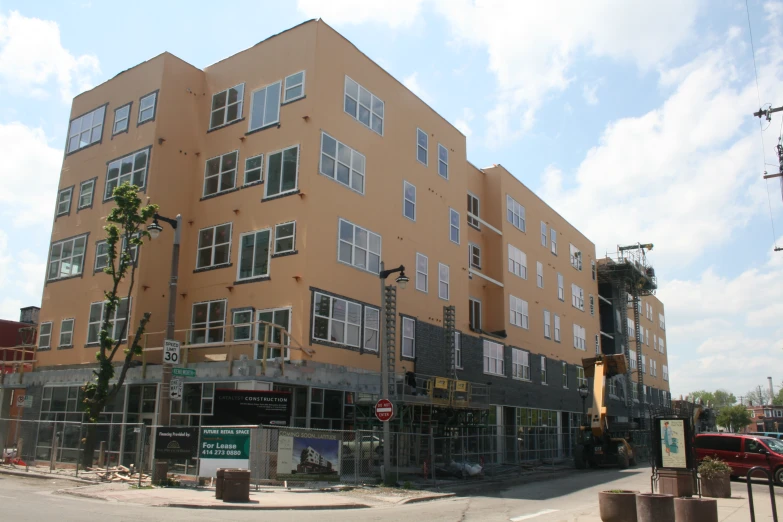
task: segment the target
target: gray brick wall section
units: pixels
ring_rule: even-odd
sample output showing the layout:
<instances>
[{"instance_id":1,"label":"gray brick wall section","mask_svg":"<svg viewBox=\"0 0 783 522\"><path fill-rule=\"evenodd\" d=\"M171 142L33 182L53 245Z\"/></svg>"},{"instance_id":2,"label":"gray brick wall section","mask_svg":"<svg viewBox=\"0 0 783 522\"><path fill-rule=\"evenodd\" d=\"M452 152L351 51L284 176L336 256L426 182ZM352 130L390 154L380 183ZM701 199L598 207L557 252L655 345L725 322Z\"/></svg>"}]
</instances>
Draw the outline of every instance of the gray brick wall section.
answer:
<instances>
[{"instance_id":1,"label":"gray brick wall section","mask_svg":"<svg viewBox=\"0 0 783 522\"><path fill-rule=\"evenodd\" d=\"M568 365L568 389L562 387L562 361L550 358L546 358L547 370L547 385L541 384L541 354L530 353L531 382L511 378L512 364L511 350L499 338L481 337L471 333L461 332L461 342L463 370L457 370L457 378L475 383L490 384L490 404L578 412L582 410L582 402L577 390L577 370L575 365ZM416 369L418 374L438 376L449 376L450 355L446 353L444 327L418 320L416 324ZM483 339L501 343L507 347L504 351L505 377L490 375L483 372ZM623 401L609 398L609 415L629 416ZM657 393L652 394L657 398Z\"/></svg>"}]
</instances>

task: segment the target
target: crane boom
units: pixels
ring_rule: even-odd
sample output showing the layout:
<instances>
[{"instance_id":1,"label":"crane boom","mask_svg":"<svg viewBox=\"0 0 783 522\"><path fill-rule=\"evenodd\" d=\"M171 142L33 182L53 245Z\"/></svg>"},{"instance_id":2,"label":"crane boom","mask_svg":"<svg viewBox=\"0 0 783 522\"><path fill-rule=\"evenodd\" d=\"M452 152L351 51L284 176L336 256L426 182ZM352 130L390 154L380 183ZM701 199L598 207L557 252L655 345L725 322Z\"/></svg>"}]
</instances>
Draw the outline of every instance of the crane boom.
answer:
<instances>
[{"instance_id":1,"label":"crane boom","mask_svg":"<svg viewBox=\"0 0 783 522\"><path fill-rule=\"evenodd\" d=\"M608 430L606 418L606 378L625 373L627 368L625 356L621 354L601 355L596 357L582 359L586 378L593 378L592 404L587 413L590 420L591 432L597 437L602 437Z\"/></svg>"}]
</instances>

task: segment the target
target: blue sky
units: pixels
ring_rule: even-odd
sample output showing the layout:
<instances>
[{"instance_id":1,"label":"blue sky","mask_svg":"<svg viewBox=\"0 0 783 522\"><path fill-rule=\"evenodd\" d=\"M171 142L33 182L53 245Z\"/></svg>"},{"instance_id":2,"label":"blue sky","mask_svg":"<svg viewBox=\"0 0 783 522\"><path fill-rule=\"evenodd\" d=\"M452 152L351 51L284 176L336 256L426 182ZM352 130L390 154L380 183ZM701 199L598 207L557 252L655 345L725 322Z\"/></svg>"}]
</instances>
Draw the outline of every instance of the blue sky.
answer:
<instances>
[{"instance_id":1,"label":"blue sky","mask_svg":"<svg viewBox=\"0 0 783 522\"><path fill-rule=\"evenodd\" d=\"M501 163L595 242L599 255L619 244L638 241L655 243L650 259L655 264L667 313L667 335L674 396L699 388L727 387L739 395L764 382L770 372L777 386L783 379L783 291L783 252L774 255L770 213L783 232L783 208L779 183L762 181L762 170L778 171L774 147L782 129L779 116L761 133L752 113L759 106L744 2L669 1L649 2L513 2L469 0L360 0L236 1L216 9L215 3L136 1L132 6L95 0L0 2L0 143L7 154L0 175L0 318L17 318L19 306L39 305L58 179L72 96L166 50L201 68L310 18L321 17L467 134L469 159L478 166ZM773 89L783 78L783 3L748 0L758 65L760 102L783 105L783 92Z\"/></svg>"}]
</instances>

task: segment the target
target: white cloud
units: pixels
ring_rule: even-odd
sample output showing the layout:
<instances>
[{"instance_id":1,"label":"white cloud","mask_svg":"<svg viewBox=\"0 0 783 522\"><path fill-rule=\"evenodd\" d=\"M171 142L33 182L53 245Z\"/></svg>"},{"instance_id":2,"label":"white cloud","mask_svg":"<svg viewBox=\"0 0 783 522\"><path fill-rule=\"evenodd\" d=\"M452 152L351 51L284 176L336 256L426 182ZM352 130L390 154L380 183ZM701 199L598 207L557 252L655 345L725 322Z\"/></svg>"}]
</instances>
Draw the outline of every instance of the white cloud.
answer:
<instances>
[{"instance_id":1,"label":"white cloud","mask_svg":"<svg viewBox=\"0 0 783 522\"><path fill-rule=\"evenodd\" d=\"M419 82L418 77L418 72L414 72L403 79L402 82L405 86L420 98L427 104L432 105L432 98L428 91L423 88Z\"/></svg>"},{"instance_id":2,"label":"white cloud","mask_svg":"<svg viewBox=\"0 0 783 522\"><path fill-rule=\"evenodd\" d=\"M597 91L602 82L598 81L589 84L585 82L582 87L582 95L584 99L587 104L593 106L598 104L599 102L597 95Z\"/></svg>"},{"instance_id":3,"label":"white cloud","mask_svg":"<svg viewBox=\"0 0 783 522\"><path fill-rule=\"evenodd\" d=\"M0 318L17 320L19 316L19 308L23 306L36 305L40 304L45 274L45 261L36 257L31 251L23 251L13 256L9 247L9 235L0 228L0 297ZM21 298L25 299L24 303Z\"/></svg>"},{"instance_id":4,"label":"white cloud","mask_svg":"<svg viewBox=\"0 0 783 522\"><path fill-rule=\"evenodd\" d=\"M326 23L334 25L356 25L371 22L387 25L392 28L397 28L410 26L418 19L423 0L381 0L370 2L366 0L298 0L297 5L298 10L307 16L313 18L322 18Z\"/></svg>"},{"instance_id":5,"label":"white cloud","mask_svg":"<svg viewBox=\"0 0 783 522\"><path fill-rule=\"evenodd\" d=\"M60 96L64 101L69 102L75 93L91 88L94 75L100 73L99 62L96 56L87 54L75 56L62 46L59 25L52 21L25 17L15 10L7 16L0 14L0 89L15 95L23 95L41 98L48 96L48 88L52 81L56 83Z\"/></svg>"},{"instance_id":6,"label":"white cloud","mask_svg":"<svg viewBox=\"0 0 783 522\"><path fill-rule=\"evenodd\" d=\"M473 112L470 108L464 108L463 112L461 117L455 120L454 125L460 131L469 139L472 134L472 130L470 124L473 120L475 116Z\"/></svg>"}]
</instances>

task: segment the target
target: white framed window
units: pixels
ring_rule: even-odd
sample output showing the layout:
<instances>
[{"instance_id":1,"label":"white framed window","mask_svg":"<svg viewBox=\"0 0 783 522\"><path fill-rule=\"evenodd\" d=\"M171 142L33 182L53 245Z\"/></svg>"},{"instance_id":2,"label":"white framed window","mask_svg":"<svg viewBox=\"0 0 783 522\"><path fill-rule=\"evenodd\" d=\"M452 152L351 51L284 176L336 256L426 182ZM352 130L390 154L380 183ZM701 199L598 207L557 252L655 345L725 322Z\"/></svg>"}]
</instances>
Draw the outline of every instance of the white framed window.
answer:
<instances>
[{"instance_id":1,"label":"white framed window","mask_svg":"<svg viewBox=\"0 0 783 522\"><path fill-rule=\"evenodd\" d=\"M608 392L610 395L617 396L617 389L616 380L613 378L607 378Z\"/></svg>"},{"instance_id":2,"label":"white framed window","mask_svg":"<svg viewBox=\"0 0 783 522\"><path fill-rule=\"evenodd\" d=\"M525 232L526 228L525 223L525 207L520 204L509 195L507 195L507 221L512 224L521 231Z\"/></svg>"},{"instance_id":3,"label":"white framed window","mask_svg":"<svg viewBox=\"0 0 783 522\"><path fill-rule=\"evenodd\" d=\"M588 381L586 377L585 376L584 368L580 366L576 366L577 372L577 387L583 387L581 386L587 387Z\"/></svg>"},{"instance_id":4,"label":"white framed window","mask_svg":"<svg viewBox=\"0 0 783 522\"><path fill-rule=\"evenodd\" d=\"M220 127L241 119L244 93L244 83L243 83L217 93L212 96L210 123L210 129Z\"/></svg>"},{"instance_id":5,"label":"white framed window","mask_svg":"<svg viewBox=\"0 0 783 522\"><path fill-rule=\"evenodd\" d=\"M449 153L447 148L441 144L438 144L438 172L441 177L448 179L449 175L448 169L449 157Z\"/></svg>"},{"instance_id":6,"label":"white framed window","mask_svg":"<svg viewBox=\"0 0 783 522\"><path fill-rule=\"evenodd\" d=\"M85 251L87 234L53 243L50 250L49 263L47 278L50 281L78 275L83 272Z\"/></svg>"},{"instance_id":7,"label":"white framed window","mask_svg":"<svg viewBox=\"0 0 783 522\"><path fill-rule=\"evenodd\" d=\"M586 351L586 329L574 323L573 330L574 348L579 350Z\"/></svg>"},{"instance_id":8,"label":"white framed window","mask_svg":"<svg viewBox=\"0 0 783 522\"><path fill-rule=\"evenodd\" d=\"M480 221L476 218L480 218L480 202L479 198L472 193L468 192L467 197L467 210L468 214L467 219L468 224L476 228L480 229Z\"/></svg>"},{"instance_id":9,"label":"white framed window","mask_svg":"<svg viewBox=\"0 0 783 522\"><path fill-rule=\"evenodd\" d=\"M547 226L546 222L542 221L540 222L541 234L541 242L542 246L547 247L548 235L547 230Z\"/></svg>"},{"instance_id":10,"label":"white framed window","mask_svg":"<svg viewBox=\"0 0 783 522\"><path fill-rule=\"evenodd\" d=\"M629 350L630 367L632 371L637 369L637 364L636 351L634 350Z\"/></svg>"},{"instance_id":11,"label":"white framed window","mask_svg":"<svg viewBox=\"0 0 783 522\"><path fill-rule=\"evenodd\" d=\"M378 274L380 269L381 250L382 244L381 236L341 218L338 224L339 233L338 246L338 261L351 265L359 269Z\"/></svg>"},{"instance_id":12,"label":"white framed window","mask_svg":"<svg viewBox=\"0 0 783 522\"><path fill-rule=\"evenodd\" d=\"M74 319L65 319L61 321L61 325L59 337L59 347L69 347L73 345L73 339Z\"/></svg>"},{"instance_id":13,"label":"white framed window","mask_svg":"<svg viewBox=\"0 0 783 522\"><path fill-rule=\"evenodd\" d=\"M633 400L638 402L639 398L638 387L638 383L634 382L631 383L632 393L632 398Z\"/></svg>"},{"instance_id":14,"label":"white framed window","mask_svg":"<svg viewBox=\"0 0 783 522\"><path fill-rule=\"evenodd\" d=\"M263 359L263 342L266 330L266 340L276 346L268 347L267 358L268 360L280 358L289 359L289 351L291 323L292 312L290 307L282 307L269 309L259 310L256 312L257 330L256 339L260 342L256 346L256 359ZM271 327L265 328L266 322L281 328ZM286 332L281 331L282 327Z\"/></svg>"},{"instance_id":15,"label":"white framed window","mask_svg":"<svg viewBox=\"0 0 783 522\"><path fill-rule=\"evenodd\" d=\"M510 323L514 325L525 329L529 329L528 305L527 301L518 298L510 294Z\"/></svg>"},{"instance_id":16,"label":"white framed window","mask_svg":"<svg viewBox=\"0 0 783 522\"><path fill-rule=\"evenodd\" d=\"M541 262L537 262L537 286L540 288L544 288L544 276L543 265Z\"/></svg>"},{"instance_id":17,"label":"white framed window","mask_svg":"<svg viewBox=\"0 0 783 522\"><path fill-rule=\"evenodd\" d=\"M592 280L596 281L596 264L595 260L591 260L591 266Z\"/></svg>"},{"instance_id":18,"label":"white framed window","mask_svg":"<svg viewBox=\"0 0 783 522\"><path fill-rule=\"evenodd\" d=\"M416 258L416 289L425 293L428 293L428 257L421 253L417 253Z\"/></svg>"},{"instance_id":19,"label":"white framed window","mask_svg":"<svg viewBox=\"0 0 783 522\"><path fill-rule=\"evenodd\" d=\"M332 179L361 194L365 192L365 170L366 160L365 156L322 131L321 144L321 155L319 169L320 173Z\"/></svg>"},{"instance_id":20,"label":"white framed window","mask_svg":"<svg viewBox=\"0 0 783 522\"><path fill-rule=\"evenodd\" d=\"M114 120L112 134L115 135L128 130L129 124L129 117L131 106L130 102L129 103L114 110Z\"/></svg>"},{"instance_id":21,"label":"white framed window","mask_svg":"<svg viewBox=\"0 0 783 522\"><path fill-rule=\"evenodd\" d=\"M284 83L284 91L283 102L286 103L305 97L305 70L286 76Z\"/></svg>"},{"instance_id":22,"label":"white framed window","mask_svg":"<svg viewBox=\"0 0 783 522\"><path fill-rule=\"evenodd\" d=\"M379 344L380 320L380 311L376 308L365 306L364 311L365 322L364 327L364 340L363 345L365 350L374 352L378 352Z\"/></svg>"},{"instance_id":23,"label":"white framed window","mask_svg":"<svg viewBox=\"0 0 783 522\"><path fill-rule=\"evenodd\" d=\"M157 91L144 96L140 99L138 119L137 123L140 124L154 119L156 109Z\"/></svg>"},{"instance_id":24,"label":"white framed window","mask_svg":"<svg viewBox=\"0 0 783 522\"><path fill-rule=\"evenodd\" d=\"M237 276L237 280L245 280L269 276L271 229L264 229L245 233L240 235L239 259L238 265ZM201 251L201 240L200 243L199 258L203 254L206 260L208 246L204 246L205 250ZM215 247L211 246L213 252ZM230 240L228 246L230 248Z\"/></svg>"},{"instance_id":25,"label":"white framed window","mask_svg":"<svg viewBox=\"0 0 783 522\"><path fill-rule=\"evenodd\" d=\"M404 180L403 201L403 215L407 218L413 221L416 221L416 187L412 184Z\"/></svg>"},{"instance_id":26,"label":"white framed window","mask_svg":"<svg viewBox=\"0 0 783 522\"><path fill-rule=\"evenodd\" d=\"M552 254L557 255L557 233L554 229L550 227L550 245Z\"/></svg>"},{"instance_id":27,"label":"white framed window","mask_svg":"<svg viewBox=\"0 0 783 522\"><path fill-rule=\"evenodd\" d=\"M73 187L69 187L58 192L57 209L57 216L66 215L70 213L72 195L73 191Z\"/></svg>"},{"instance_id":28,"label":"white framed window","mask_svg":"<svg viewBox=\"0 0 783 522\"><path fill-rule=\"evenodd\" d=\"M455 366L458 370L463 368L462 363L461 337L461 333L455 330L454 335L454 356Z\"/></svg>"},{"instance_id":29,"label":"white framed window","mask_svg":"<svg viewBox=\"0 0 783 522\"><path fill-rule=\"evenodd\" d=\"M450 294L450 285L449 280L450 270L449 266L439 262L439 298L446 300L449 300Z\"/></svg>"},{"instance_id":30,"label":"white framed window","mask_svg":"<svg viewBox=\"0 0 783 522\"><path fill-rule=\"evenodd\" d=\"M663 313L659 313L659 327L663 330L665 330L665 320L664 315Z\"/></svg>"},{"instance_id":31,"label":"white framed window","mask_svg":"<svg viewBox=\"0 0 783 522\"><path fill-rule=\"evenodd\" d=\"M469 298L469 324L471 329L475 331L480 331L482 326L482 318L481 301L477 299L473 298Z\"/></svg>"},{"instance_id":32,"label":"white framed window","mask_svg":"<svg viewBox=\"0 0 783 522\"><path fill-rule=\"evenodd\" d=\"M253 91L251 94L251 108L248 132L254 131L260 129L280 123L280 115L281 82L276 82Z\"/></svg>"},{"instance_id":33,"label":"white framed window","mask_svg":"<svg viewBox=\"0 0 783 522\"><path fill-rule=\"evenodd\" d=\"M508 270L512 273L523 279L527 279L527 265L526 254L512 245L508 243Z\"/></svg>"},{"instance_id":34,"label":"white framed window","mask_svg":"<svg viewBox=\"0 0 783 522\"><path fill-rule=\"evenodd\" d=\"M549 311L548 310L544 310L544 337L548 339L551 339L551 315Z\"/></svg>"},{"instance_id":35,"label":"white framed window","mask_svg":"<svg viewBox=\"0 0 783 522\"><path fill-rule=\"evenodd\" d=\"M647 329L645 329L645 343L648 347L650 345L649 334L649 328Z\"/></svg>"},{"instance_id":36,"label":"white framed window","mask_svg":"<svg viewBox=\"0 0 783 522\"><path fill-rule=\"evenodd\" d=\"M130 315L130 302L128 298L123 298L115 309L113 315L109 320L109 335L114 341L121 340L126 340L128 337L126 326L127 319ZM103 302L99 302L91 303L90 307L88 323L87 344L96 344L100 343L100 332L104 314L104 307L107 303Z\"/></svg>"},{"instance_id":37,"label":"white framed window","mask_svg":"<svg viewBox=\"0 0 783 522\"><path fill-rule=\"evenodd\" d=\"M77 209L81 209L92 206L94 194L95 184L95 179L92 179L85 181L80 184L80 191Z\"/></svg>"},{"instance_id":38,"label":"white framed window","mask_svg":"<svg viewBox=\"0 0 783 522\"><path fill-rule=\"evenodd\" d=\"M296 191L298 187L298 171L299 149L298 144L284 149L268 154L267 159L265 189L265 198L268 198Z\"/></svg>"},{"instance_id":39,"label":"white framed window","mask_svg":"<svg viewBox=\"0 0 783 522\"><path fill-rule=\"evenodd\" d=\"M512 377L517 379L530 380L530 371L529 352L513 348L511 349L512 355Z\"/></svg>"},{"instance_id":40,"label":"white framed window","mask_svg":"<svg viewBox=\"0 0 783 522\"><path fill-rule=\"evenodd\" d=\"M228 223L200 229L199 233L196 269L211 267L229 263L230 259L230 249L231 243L232 223Z\"/></svg>"},{"instance_id":41,"label":"white framed window","mask_svg":"<svg viewBox=\"0 0 783 522\"><path fill-rule=\"evenodd\" d=\"M108 244L105 240L97 243L96 246L95 262L94 269L96 271L103 270L108 264Z\"/></svg>"},{"instance_id":42,"label":"white framed window","mask_svg":"<svg viewBox=\"0 0 783 522\"><path fill-rule=\"evenodd\" d=\"M460 245L460 219L459 214L455 209L450 209L450 224L450 240L455 243Z\"/></svg>"},{"instance_id":43,"label":"white framed window","mask_svg":"<svg viewBox=\"0 0 783 522\"><path fill-rule=\"evenodd\" d=\"M402 317L402 343L401 356L409 358L415 358L415 320L407 317Z\"/></svg>"},{"instance_id":44,"label":"white framed window","mask_svg":"<svg viewBox=\"0 0 783 522\"><path fill-rule=\"evenodd\" d=\"M421 163L426 166L428 165L428 134L424 131L417 128L417 160Z\"/></svg>"},{"instance_id":45,"label":"white framed window","mask_svg":"<svg viewBox=\"0 0 783 522\"><path fill-rule=\"evenodd\" d=\"M232 337L233 341L248 341L253 339L253 309L247 309L232 312L232 317L233 333Z\"/></svg>"},{"instance_id":46,"label":"white framed window","mask_svg":"<svg viewBox=\"0 0 783 522\"><path fill-rule=\"evenodd\" d=\"M344 111L358 121L378 134L383 136L384 116L384 102L346 75L345 82Z\"/></svg>"},{"instance_id":47,"label":"white framed window","mask_svg":"<svg viewBox=\"0 0 783 522\"><path fill-rule=\"evenodd\" d=\"M569 244L570 248L570 258L571 266L576 269L580 271L582 270L582 254L580 250L572 244Z\"/></svg>"},{"instance_id":48,"label":"white framed window","mask_svg":"<svg viewBox=\"0 0 783 522\"><path fill-rule=\"evenodd\" d=\"M469 260L470 266L477 269L481 269L481 250L479 246L469 242Z\"/></svg>"},{"instance_id":49,"label":"white framed window","mask_svg":"<svg viewBox=\"0 0 783 522\"><path fill-rule=\"evenodd\" d=\"M505 375L504 366L504 355L503 353L504 345L490 341L485 339L483 342L483 370L485 374L504 376Z\"/></svg>"},{"instance_id":50,"label":"white framed window","mask_svg":"<svg viewBox=\"0 0 783 522\"><path fill-rule=\"evenodd\" d=\"M562 384L563 388L568 388L568 370L567 363L563 361L561 364L562 366Z\"/></svg>"},{"instance_id":51,"label":"white framed window","mask_svg":"<svg viewBox=\"0 0 783 522\"><path fill-rule=\"evenodd\" d=\"M105 200L112 199L114 189L123 183L128 182L136 186L140 189L144 188L146 184L146 177L149 159L149 148L128 155L122 158L110 162L107 169L107 177L104 198Z\"/></svg>"},{"instance_id":52,"label":"white framed window","mask_svg":"<svg viewBox=\"0 0 783 522\"><path fill-rule=\"evenodd\" d=\"M594 297L591 293L589 296L589 303L591 317L595 315L595 306Z\"/></svg>"},{"instance_id":53,"label":"white framed window","mask_svg":"<svg viewBox=\"0 0 783 522\"><path fill-rule=\"evenodd\" d=\"M633 320L631 318L627 318L627 324L628 338L631 339L635 339L635 328Z\"/></svg>"},{"instance_id":54,"label":"white framed window","mask_svg":"<svg viewBox=\"0 0 783 522\"><path fill-rule=\"evenodd\" d=\"M205 164L205 168L203 192L204 197L226 191L234 188L235 184L237 167L238 151L233 151L228 153L208 159Z\"/></svg>"},{"instance_id":55,"label":"white framed window","mask_svg":"<svg viewBox=\"0 0 783 522\"><path fill-rule=\"evenodd\" d=\"M105 111L105 106L101 106L85 114L70 121L68 136L68 140L67 153L71 153L97 142L101 142Z\"/></svg>"},{"instance_id":56,"label":"white framed window","mask_svg":"<svg viewBox=\"0 0 783 522\"><path fill-rule=\"evenodd\" d=\"M295 251L296 222L294 221L275 225L275 240L274 253L277 254L286 253Z\"/></svg>"},{"instance_id":57,"label":"white framed window","mask_svg":"<svg viewBox=\"0 0 783 522\"><path fill-rule=\"evenodd\" d=\"M45 322L40 324L38 335L38 349L47 349L51 348L52 322Z\"/></svg>"},{"instance_id":58,"label":"white framed window","mask_svg":"<svg viewBox=\"0 0 783 522\"><path fill-rule=\"evenodd\" d=\"M584 312L584 292L582 288L572 283L572 306Z\"/></svg>"},{"instance_id":59,"label":"white framed window","mask_svg":"<svg viewBox=\"0 0 783 522\"><path fill-rule=\"evenodd\" d=\"M662 368L662 376L664 381L668 381L669 379L668 365L663 365Z\"/></svg>"},{"instance_id":60,"label":"white framed window","mask_svg":"<svg viewBox=\"0 0 783 522\"><path fill-rule=\"evenodd\" d=\"M658 341L659 343L659 350L657 350L661 353L665 353L665 342L663 338L664 337L659 337Z\"/></svg>"},{"instance_id":61,"label":"white framed window","mask_svg":"<svg viewBox=\"0 0 783 522\"><path fill-rule=\"evenodd\" d=\"M547 376L547 361L546 357L542 355L540 358L540 380L542 385L548 385Z\"/></svg>"},{"instance_id":62,"label":"white framed window","mask_svg":"<svg viewBox=\"0 0 783 522\"><path fill-rule=\"evenodd\" d=\"M247 185L260 182L263 180L263 163L264 155L260 154L245 159L244 178L244 185Z\"/></svg>"},{"instance_id":63,"label":"white framed window","mask_svg":"<svg viewBox=\"0 0 783 522\"><path fill-rule=\"evenodd\" d=\"M560 342L560 329L561 331L560 324L560 316L556 314L554 316L554 339L556 342Z\"/></svg>"},{"instance_id":64,"label":"white framed window","mask_svg":"<svg viewBox=\"0 0 783 522\"><path fill-rule=\"evenodd\" d=\"M562 274L561 273L557 273L557 277L558 289L557 293L559 301L564 301L564 278Z\"/></svg>"},{"instance_id":65,"label":"white framed window","mask_svg":"<svg viewBox=\"0 0 783 522\"><path fill-rule=\"evenodd\" d=\"M654 350L658 350L658 346L657 334L654 334L653 337L653 345L652 345Z\"/></svg>"},{"instance_id":66,"label":"white framed window","mask_svg":"<svg viewBox=\"0 0 783 522\"><path fill-rule=\"evenodd\" d=\"M360 347L360 341L362 313L362 306L354 302L330 296L316 292L314 298L313 338L324 341L356 347Z\"/></svg>"},{"instance_id":67,"label":"white framed window","mask_svg":"<svg viewBox=\"0 0 783 522\"><path fill-rule=\"evenodd\" d=\"M657 375L657 363L656 361L651 359L650 362L650 375L656 377Z\"/></svg>"}]
</instances>

